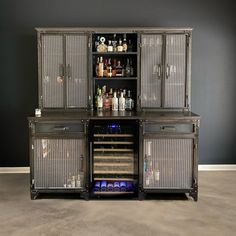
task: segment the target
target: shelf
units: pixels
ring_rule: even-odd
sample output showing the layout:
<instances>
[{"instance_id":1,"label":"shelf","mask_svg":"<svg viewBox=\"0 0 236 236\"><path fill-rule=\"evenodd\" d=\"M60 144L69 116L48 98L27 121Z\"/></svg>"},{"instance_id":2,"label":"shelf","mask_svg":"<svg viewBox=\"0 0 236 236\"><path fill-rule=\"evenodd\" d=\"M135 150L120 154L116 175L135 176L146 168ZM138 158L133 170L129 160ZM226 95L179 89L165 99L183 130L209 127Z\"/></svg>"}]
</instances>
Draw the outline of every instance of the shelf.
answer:
<instances>
[{"instance_id":1,"label":"shelf","mask_svg":"<svg viewBox=\"0 0 236 236\"><path fill-rule=\"evenodd\" d=\"M109 166L114 167L129 167L133 168L133 163L117 163L113 162L111 163L97 162L99 163L94 163L95 168L96 166L105 167Z\"/></svg>"},{"instance_id":2,"label":"shelf","mask_svg":"<svg viewBox=\"0 0 236 236\"><path fill-rule=\"evenodd\" d=\"M118 157L114 156L94 156L94 159L97 160L109 160L111 159L116 161L120 160L133 161L134 156L129 156L131 157L127 156L116 156Z\"/></svg>"},{"instance_id":3,"label":"shelf","mask_svg":"<svg viewBox=\"0 0 236 236\"><path fill-rule=\"evenodd\" d=\"M133 135L131 134L94 134L94 137L133 137Z\"/></svg>"},{"instance_id":4,"label":"shelf","mask_svg":"<svg viewBox=\"0 0 236 236\"><path fill-rule=\"evenodd\" d=\"M94 180L97 181L101 181L105 180L110 181L134 181L134 179L132 178L101 178L95 177Z\"/></svg>"},{"instance_id":5,"label":"shelf","mask_svg":"<svg viewBox=\"0 0 236 236\"><path fill-rule=\"evenodd\" d=\"M112 170L108 171L100 170L94 170L94 172L92 173L97 174L129 174L133 175L135 173L132 171L126 171L118 170L116 171Z\"/></svg>"},{"instance_id":6,"label":"shelf","mask_svg":"<svg viewBox=\"0 0 236 236\"><path fill-rule=\"evenodd\" d=\"M113 148L115 149L109 148L95 148L94 151L97 152L133 152L133 149L121 149L123 148L120 149L116 148L118 149Z\"/></svg>"},{"instance_id":7,"label":"shelf","mask_svg":"<svg viewBox=\"0 0 236 236\"><path fill-rule=\"evenodd\" d=\"M130 145L134 144L134 142L122 141L94 141L94 144L101 144L110 145L108 144L115 145L117 144L122 145Z\"/></svg>"},{"instance_id":8,"label":"shelf","mask_svg":"<svg viewBox=\"0 0 236 236\"><path fill-rule=\"evenodd\" d=\"M129 192L127 192L123 191L125 192L119 191L110 192L108 191L94 191L94 194L97 195L110 195L125 194L131 194L135 193L131 191Z\"/></svg>"},{"instance_id":9,"label":"shelf","mask_svg":"<svg viewBox=\"0 0 236 236\"><path fill-rule=\"evenodd\" d=\"M120 77L116 76L118 77L98 77L100 78L96 77L93 77L95 81L96 80L137 80L137 77Z\"/></svg>"},{"instance_id":10,"label":"shelf","mask_svg":"<svg viewBox=\"0 0 236 236\"><path fill-rule=\"evenodd\" d=\"M137 52L92 52L93 55L137 55Z\"/></svg>"}]
</instances>

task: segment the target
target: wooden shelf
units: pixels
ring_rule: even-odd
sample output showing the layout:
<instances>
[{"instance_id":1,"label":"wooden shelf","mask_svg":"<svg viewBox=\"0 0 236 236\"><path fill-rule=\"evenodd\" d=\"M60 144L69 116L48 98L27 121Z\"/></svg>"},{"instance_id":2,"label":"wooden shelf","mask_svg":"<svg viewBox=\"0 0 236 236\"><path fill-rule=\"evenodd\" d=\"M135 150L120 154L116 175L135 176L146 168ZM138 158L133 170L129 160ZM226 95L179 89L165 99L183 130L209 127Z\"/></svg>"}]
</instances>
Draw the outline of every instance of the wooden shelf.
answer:
<instances>
[{"instance_id":1,"label":"wooden shelf","mask_svg":"<svg viewBox=\"0 0 236 236\"><path fill-rule=\"evenodd\" d=\"M111 160L109 159L118 160L128 160L132 161L134 160L134 156L133 155L131 156L126 156L128 155L124 156L119 155L121 156L105 156L101 155L99 156L94 156L94 159L97 160Z\"/></svg>"},{"instance_id":2,"label":"wooden shelf","mask_svg":"<svg viewBox=\"0 0 236 236\"><path fill-rule=\"evenodd\" d=\"M104 144L108 145L109 144L113 145L117 144L122 145L129 145L134 144L134 142L124 141L94 141L94 144Z\"/></svg>"},{"instance_id":3,"label":"wooden shelf","mask_svg":"<svg viewBox=\"0 0 236 236\"><path fill-rule=\"evenodd\" d=\"M109 148L95 148L94 151L97 152L131 152L135 151L132 149L125 149L119 148L121 149L117 148L116 149L114 148L115 149Z\"/></svg>"},{"instance_id":4,"label":"wooden shelf","mask_svg":"<svg viewBox=\"0 0 236 236\"><path fill-rule=\"evenodd\" d=\"M107 180L108 181L134 181L134 179L130 178L101 178L95 177L94 180L97 181Z\"/></svg>"},{"instance_id":5,"label":"wooden shelf","mask_svg":"<svg viewBox=\"0 0 236 236\"><path fill-rule=\"evenodd\" d=\"M129 171L115 170L117 171L111 170L107 171L101 170L94 170L94 172L92 173L97 174L129 174L133 175L134 173L134 171Z\"/></svg>"},{"instance_id":6,"label":"wooden shelf","mask_svg":"<svg viewBox=\"0 0 236 236\"><path fill-rule=\"evenodd\" d=\"M125 192L119 191L111 191L113 192L109 191L111 192L107 191L94 191L94 194L97 195L110 195L125 194L131 194L135 193L131 191L129 192L123 191Z\"/></svg>"},{"instance_id":7,"label":"wooden shelf","mask_svg":"<svg viewBox=\"0 0 236 236\"><path fill-rule=\"evenodd\" d=\"M115 162L110 163L98 162L99 163L94 163L94 166L100 166L105 167L109 166L116 167L132 167L133 169L133 163L113 163Z\"/></svg>"}]
</instances>

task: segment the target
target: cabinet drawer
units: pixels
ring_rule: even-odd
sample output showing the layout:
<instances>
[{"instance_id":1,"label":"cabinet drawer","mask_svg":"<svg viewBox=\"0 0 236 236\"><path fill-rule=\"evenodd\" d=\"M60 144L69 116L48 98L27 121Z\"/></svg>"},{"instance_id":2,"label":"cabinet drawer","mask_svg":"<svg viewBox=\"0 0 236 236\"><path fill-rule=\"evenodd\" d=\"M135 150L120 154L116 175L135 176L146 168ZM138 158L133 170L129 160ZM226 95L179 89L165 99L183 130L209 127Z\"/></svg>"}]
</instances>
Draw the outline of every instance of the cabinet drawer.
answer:
<instances>
[{"instance_id":1,"label":"cabinet drawer","mask_svg":"<svg viewBox=\"0 0 236 236\"><path fill-rule=\"evenodd\" d=\"M36 133L83 133L85 132L84 128L84 124L78 123L38 123L35 125L35 129Z\"/></svg>"},{"instance_id":2,"label":"cabinet drawer","mask_svg":"<svg viewBox=\"0 0 236 236\"><path fill-rule=\"evenodd\" d=\"M193 133L194 131L193 124L180 124L162 123L158 124L154 123L145 123L144 126L144 133Z\"/></svg>"}]
</instances>

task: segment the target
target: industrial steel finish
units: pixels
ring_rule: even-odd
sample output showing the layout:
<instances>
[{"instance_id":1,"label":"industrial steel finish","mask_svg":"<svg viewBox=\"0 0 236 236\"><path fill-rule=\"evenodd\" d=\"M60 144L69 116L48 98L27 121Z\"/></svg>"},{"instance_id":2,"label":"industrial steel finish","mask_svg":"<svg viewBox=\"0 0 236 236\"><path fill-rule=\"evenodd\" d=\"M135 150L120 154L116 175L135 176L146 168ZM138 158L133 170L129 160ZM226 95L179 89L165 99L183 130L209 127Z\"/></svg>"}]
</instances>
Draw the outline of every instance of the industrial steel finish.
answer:
<instances>
[{"instance_id":1,"label":"industrial steel finish","mask_svg":"<svg viewBox=\"0 0 236 236\"><path fill-rule=\"evenodd\" d=\"M165 90L164 107L174 108L178 108L185 107L185 97L186 75L186 35L166 35L166 62L165 85Z\"/></svg>"},{"instance_id":2,"label":"industrial steel finish","mask_svg":"<svg viewBox=\"0 0 236 236\"><path fill-rule=\"evenodd\" d=\"M143 182L144 188L149 188L153 189L157 188L174 189L192 189L193 171L193 139L169 138L161 139L154 139L144 139L144 157L146 154L147 162L147 167L144 171L143 178Z\"/></svg>"},{"instance_id":3,"label":"industrial steel finish","mask_svg":"<svg viewBox=\"0 0 236 236\"><path fill-rule=\"evenodd\" d=\"M87 35L78 35L66 35L66 57L67 91L67 108L87 108L87 83L88 79L87 72Z\"/></svg>"},{"instance_id":4,"label":"industrial steel finish","mask_svg":"<svg viewBox=\"0 0 236 236\"><path fill-rule=\"evenodd\" d=\"M63 103L63 95L64 91L63 89L64 79L63 56L63 35L52 35L42 35L42 82L41 80L42 85L43 107L47 108L63 108L64 104Z\"/></svg>"},{"instance_id":5,"label":"industrial steel finish","mask_svg":"<svg viewBox=\"0 0 236 236\"><path fill-rule=\"evenodd\" d=\"M76 177L82 174L83 168L83 164L84 152L84 139L51 139L49 138L43 139L35 138L34 141L34 185L35 189L39 189L62 188L72 187L68 181L74 176ZM81 185L82 188L82 182Z\"/></svg>"},{"instance_id":6,"label":"industrial steel finish","mask_svg":"<svg viewBox=\"0 0 236 236\"><path fill-rule=\"evenodd\" d=\"M141 36L141 92L141 108L156 108L161 107L161 97L162 65L162 43L163 45L162 35L156 34L152 34L150 35L146 34Z\"/></svg>"}]
</instances>

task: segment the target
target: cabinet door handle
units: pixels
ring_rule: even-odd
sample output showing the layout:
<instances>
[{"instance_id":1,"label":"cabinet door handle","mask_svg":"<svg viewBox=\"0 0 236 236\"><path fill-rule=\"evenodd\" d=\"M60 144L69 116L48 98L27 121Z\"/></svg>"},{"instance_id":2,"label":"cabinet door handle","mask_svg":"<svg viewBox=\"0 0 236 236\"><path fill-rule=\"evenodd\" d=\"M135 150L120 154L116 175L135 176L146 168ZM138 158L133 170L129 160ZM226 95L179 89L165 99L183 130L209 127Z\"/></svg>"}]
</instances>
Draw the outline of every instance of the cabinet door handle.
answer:
<instances>
[{"instance_id":1,"label":"cabinet door handle","mask_svg":"<svg viewBox=\"0 0 236 236\"><path fill-rule=\"evenodd\" d=\"M167 80L170 76L170 65L168 63L166 66L166 78Z\"/></svg>"},{"instance_id":2,"label":"cabinet door handle","mask_svg":"<svg viewBox=\"0 0 236 236\"><path fill-rule=\"evenodd\" d=\"M90 181L92 184L92 142L90 142Z\"/></svg>"},{"instance_id":3,"label":"cabinet door handle","mask_svg":"<svg viewBox=\"0 0 236 236\"><path fill-rule=\"evenodd\" d=\"M54 131L64 131L69 130L69 127L54 127L54 129L53 127Z\"/></svg>"},{"instance_id":4,"label":"cabinet door handle","mask_svg":"<svg viewBox=\"0 0 236 236\"><path fill-rule=\"evenodd\" d=\"M176 127L174 126L161 126L161 130L164 131L176 131Z\"/></svg>"},{"instance_id":5,"label":"cabinet door handle","mask_svg":"<svg viewBox=\"0 0 236 236\"><path fill-rule=\"evenodd\" d=\"M162 65L158 64L158 79L160 79L161 75L161 66Z\"/></svg>"},{"instance_id":6,"label":"cabinet door handle","mask_svg":"<svg viewBox=\"0 0 236 236\"><path fill-rule=\"evenodd\" d=\"M67 66L67 78L70 79L71 79L71 67L69 63Z\"/></svg>"}]
</instances>

